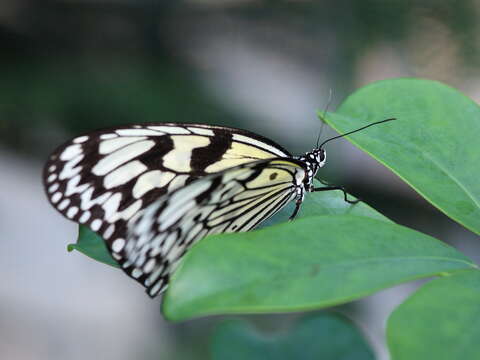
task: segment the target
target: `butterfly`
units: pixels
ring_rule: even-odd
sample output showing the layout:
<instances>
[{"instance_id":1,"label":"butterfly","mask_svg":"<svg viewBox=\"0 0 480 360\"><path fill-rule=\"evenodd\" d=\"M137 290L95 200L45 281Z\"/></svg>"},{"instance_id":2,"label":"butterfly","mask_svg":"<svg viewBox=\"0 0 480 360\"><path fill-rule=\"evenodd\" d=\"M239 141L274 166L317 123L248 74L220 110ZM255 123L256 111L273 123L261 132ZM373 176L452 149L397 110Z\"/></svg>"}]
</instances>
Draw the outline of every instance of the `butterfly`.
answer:
<instances>
[{"instance_id":1,"label":"butterfly","mask_svg":"<svg viewBox=\"0 0 480 360\"><path fill-rule=\"evenodd\" d=\"M392 119L386 119L329 139L303 155L294 156L281 146L269 139L245 130L211 125L171 123L146 123L100 130L76 137L57 148L49 158L44 168L43 178L46 194L52 206L67 218L90 228L104 239L112 256L126 273L144 286L152 298L166 289L170 276L189 247L209 234L248 231L273 215L294 199L296 205L291 220L297 215L306 192L333 190L343 190L345 201L351 202L342 187L328 185L318 188L313 187L313 180L317 172L326 162L325 144L332 140Z\"/></svg>"}]
</instances>

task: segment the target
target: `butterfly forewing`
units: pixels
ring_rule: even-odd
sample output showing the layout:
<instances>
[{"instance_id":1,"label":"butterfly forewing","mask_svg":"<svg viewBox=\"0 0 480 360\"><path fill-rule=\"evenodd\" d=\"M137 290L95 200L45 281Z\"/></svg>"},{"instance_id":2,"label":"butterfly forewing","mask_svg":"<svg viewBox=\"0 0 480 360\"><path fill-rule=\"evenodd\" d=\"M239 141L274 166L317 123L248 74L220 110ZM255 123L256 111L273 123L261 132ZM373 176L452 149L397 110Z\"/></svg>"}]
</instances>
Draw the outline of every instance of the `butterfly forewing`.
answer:
<instances>
[{"instance_id":1,"label":"butterfly forewing","mask_svg":"<svg viewBox=\"0 0 480 360\"><path fill-rule=\"evenodd\" d=\"M268 139L243 130L215 126L188 124L143 124L103 130L77 137L58 148L51 156L44 169L44 182L47 195L53 206L66 217L81 224L85 224L104 238L115 259L121 264L126 260L122 257L123 251L118 251L126 241L127 223L140 214L144 209L157 200L184 186L200 178L243 164L258 160L279 157L290 158L290 154L280 146ZM232 204L228 211L235 211ZM239 207L246 203L238 202Z\"/></svg>"},{"instance_id":2,"label":"butterfly forewing","mask_svg":"<svg viewBox=\"0 0 480 360\"><path fill-rule=\"evenodd\" d=\"M179 259L192 244L209 234L230 232L247 231L274 214L296 196L297 189L305 177L305 171L301 164L295 160L273 159L251 162L199 179L184 187L178 189L168 195L162 197L151 205L129 226L130 230L126 242L121 242L122 247L113 245L127 260L123 265L124 269L146 287L150 296L154 296L163 290L168 281L169 274L173 271Z\"/></svg>"}]
</instances>

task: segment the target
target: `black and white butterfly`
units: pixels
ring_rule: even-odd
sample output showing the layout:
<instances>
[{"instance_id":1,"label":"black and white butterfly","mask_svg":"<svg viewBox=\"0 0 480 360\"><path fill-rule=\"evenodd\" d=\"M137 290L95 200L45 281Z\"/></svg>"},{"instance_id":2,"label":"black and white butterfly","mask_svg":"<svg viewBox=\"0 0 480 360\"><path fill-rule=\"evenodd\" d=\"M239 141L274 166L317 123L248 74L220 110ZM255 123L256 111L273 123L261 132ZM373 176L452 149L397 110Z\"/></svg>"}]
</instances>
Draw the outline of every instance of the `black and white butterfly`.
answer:
<instances>
[{"instance_id":1,"label":"black and white butterfly","mask_svg":"<svg viewBox=\"0 0 480 360\"><path fill-rule=\"evenodd\" d=\"M126 273L147 288L147 293L153 297L165 289L170 276L182 256L192 244L209 234L228 232L248 231L270 217L292 200L296 200L296 208L291 218L295 217L304 198L305 192L341 189L341 187L326 186L317 189L313 187L313 178L326 161L326 153L322 145L335 138L329 139L311 151L301 156L293 156L281 146L266 138L244 130L210 125L163 123L150 123L101 130L77 137L56 149L44 167L44 184L47 195L52 205L67 218L88 227L103 237L112 255Z\"/></svg>"}]
</instances>

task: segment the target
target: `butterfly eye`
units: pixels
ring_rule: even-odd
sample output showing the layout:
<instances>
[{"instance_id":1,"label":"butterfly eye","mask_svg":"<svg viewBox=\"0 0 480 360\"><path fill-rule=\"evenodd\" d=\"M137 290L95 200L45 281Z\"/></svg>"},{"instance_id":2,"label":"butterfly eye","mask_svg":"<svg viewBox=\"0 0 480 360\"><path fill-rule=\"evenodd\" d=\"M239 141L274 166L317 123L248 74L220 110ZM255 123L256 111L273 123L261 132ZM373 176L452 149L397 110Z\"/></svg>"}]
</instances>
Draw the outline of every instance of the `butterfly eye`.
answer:
<instances>
[{"instance_id":1,"label":"butterfly eye","mask_svg":"<svg viewBox=\"0 0 480 360\"><path fill-rule=\"evenodd\" d=\"M321 149L318 154L318 159L319 165L320 167L324 165L326 160L326 154L325 150Z\"/></svg>"}]
</instances>

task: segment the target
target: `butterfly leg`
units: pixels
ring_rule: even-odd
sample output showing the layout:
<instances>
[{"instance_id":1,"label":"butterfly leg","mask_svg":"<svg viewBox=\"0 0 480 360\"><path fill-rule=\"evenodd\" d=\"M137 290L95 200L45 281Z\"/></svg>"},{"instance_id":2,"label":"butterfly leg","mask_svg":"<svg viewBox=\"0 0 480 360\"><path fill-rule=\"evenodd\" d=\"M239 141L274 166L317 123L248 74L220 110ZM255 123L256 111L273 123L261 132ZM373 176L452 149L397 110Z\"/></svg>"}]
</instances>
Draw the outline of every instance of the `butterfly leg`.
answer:
<instances>
[{"instance_id":1,"label":"butterfly leg","mask_svg":"<svg viewBox=\"0 0 480 360\"><path fill-rule=\"evenodd\" d=\"M361 201L358 199L353 200L349 200L347 196L347 192L346 192L344 187L342 186L333 186L327 183L320 180L321 183L328 186L316 188L314 188L310 191L316 192L314 191L322 191L341 190L343 193L345 202L349 203L350 204L355 204Z\"/></svg>"},{"instance_id":2,"label":"butterfly leg","mask_svg":"<svg viewBox=\"0 0 480 360\"><path fill-rule=\"evenodd\" d=\"M298 199L299 200L296 200L295 208L293 213L292 214L289 218L290 221L294 219L297 215L301 206L302 202L302 201Z\"/></svg>"},{"instance_id":3,"label":"butterfly leg","mask_svg":"<svg viewBox=\"0 0 480 360\"><path fill-rule=\"evenodd\" d=\"M298 188L297 189L297 197L295 205L295 208L292 214L289 218L290 222L291 221L296 217L303 202L305 193L304 187L300 187Z\"/></svg>"}]
</instances>

